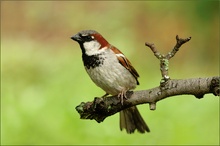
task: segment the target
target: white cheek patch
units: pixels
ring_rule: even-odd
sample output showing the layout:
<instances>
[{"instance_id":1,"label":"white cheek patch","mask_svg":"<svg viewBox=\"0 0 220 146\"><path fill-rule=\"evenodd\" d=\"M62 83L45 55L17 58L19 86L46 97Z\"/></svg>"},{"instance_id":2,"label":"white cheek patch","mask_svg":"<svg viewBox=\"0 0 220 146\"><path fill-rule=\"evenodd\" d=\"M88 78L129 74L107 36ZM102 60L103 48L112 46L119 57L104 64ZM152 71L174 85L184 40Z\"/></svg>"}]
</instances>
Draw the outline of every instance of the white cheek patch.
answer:
<instances>
[{"instance_id":1,"label":"white cheek patch","mask_svg":"<svg viewBox=\"0 0 220 146\"><path fill-rule=\"evenodd\" d=\"M101 46L97 41L92 41L88 42L85 42L83 45L85 49L86 54L88 55L92 55L96 54Z\"/></svg>"}]
</instances>

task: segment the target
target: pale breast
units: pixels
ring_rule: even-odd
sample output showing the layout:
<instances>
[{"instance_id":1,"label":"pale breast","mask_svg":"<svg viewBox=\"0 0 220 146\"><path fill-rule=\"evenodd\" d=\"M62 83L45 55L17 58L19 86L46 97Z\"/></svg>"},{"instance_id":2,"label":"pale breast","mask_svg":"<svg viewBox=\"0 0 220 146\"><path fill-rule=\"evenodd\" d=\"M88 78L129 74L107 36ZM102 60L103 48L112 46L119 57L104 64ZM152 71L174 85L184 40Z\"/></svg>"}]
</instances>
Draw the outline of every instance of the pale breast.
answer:
<instances>
[{"instance_id":1,"label":"pale breast","mask_svg":"<svg viewBox=\"0 0 220 146\"><path fill-rule=\"evenodd\" d=\"M106 92L110 94L115 95L119 93L123 90L128 90L136 88L137 82L133 75L124 67L120 64L115 55L111 50L107 50L110 52L104 52L97 57L99 57L101 61L94 61L92 64L90 61L90 63L92 67L89 67L85 65L86 70L90 77L96 85L103 89ZM93 65L94 62L97 65ZM94 59L89 59L92 60Z\"/></svg>"}]
</instances>

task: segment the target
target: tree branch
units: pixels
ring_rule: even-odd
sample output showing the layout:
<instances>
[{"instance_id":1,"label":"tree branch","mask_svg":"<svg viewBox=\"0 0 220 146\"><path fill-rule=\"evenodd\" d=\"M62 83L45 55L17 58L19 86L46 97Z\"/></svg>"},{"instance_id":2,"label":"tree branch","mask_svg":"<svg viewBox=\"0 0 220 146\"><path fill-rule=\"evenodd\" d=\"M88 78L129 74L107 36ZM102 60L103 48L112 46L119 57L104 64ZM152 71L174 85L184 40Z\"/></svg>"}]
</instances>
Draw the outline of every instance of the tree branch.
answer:
<instances>
[{"instance_id":1,"label":"tree branch","mask_svg":"<svg viewBox=\"0 0 220 146\"><path fill-rule=\"evenodd\" d=\"M161 90L161 88L160 87L156 87L151 89L132 92L134 91L128 91L127 94L128 99L124 101L123 106L117 96L113 96L101 98L95 98L93 102L82 103L76 107L76 109L80 115L81 119L90 119L90 120L94 119L98 122L102 122L105 118L114 114L122 110L133 106L136 105L148 103L150 104L150 109L155 111L156 107L156 102L157 102L163 99L173 96L186 94L193 95L197 98L201 98L206 94L211 93L215 95L215 96L219 96L220 90L219 84L220 78L218 77L211 77L207 78L195 78L191 79L175 80L170 80L168 81L169 87L165 90Z\"/></svg>"}]
</instances>

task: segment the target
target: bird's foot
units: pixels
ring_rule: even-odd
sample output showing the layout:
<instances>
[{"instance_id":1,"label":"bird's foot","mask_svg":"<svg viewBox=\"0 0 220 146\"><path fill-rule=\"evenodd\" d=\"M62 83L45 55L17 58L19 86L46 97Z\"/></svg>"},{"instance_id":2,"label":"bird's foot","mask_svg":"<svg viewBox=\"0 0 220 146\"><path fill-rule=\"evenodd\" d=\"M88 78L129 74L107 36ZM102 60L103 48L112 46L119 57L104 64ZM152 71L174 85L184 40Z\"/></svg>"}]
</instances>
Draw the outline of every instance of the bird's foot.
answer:
<instances>
[{"instance_id":1,"label":"bird's foot","mask_svg":"<svg viewBox=\"0 0 220 146\"><path fill-rule=\"evenodd\" d=\"M108 96L110 94L107 93L102 96L100 97L103 98L104 98Z\"/></svg>"},{"instance_id":2,"label":"bird's foot","mask_svg":"<svg viewBox=\"0 0 220 146\"><path fill-rule=\"evenodd\" d=\"M126 92L129 90L123 90L118 94L118 98L119 98L122 105L123 105L124 99L127 99Z\"/></svg>"}]
</instances>

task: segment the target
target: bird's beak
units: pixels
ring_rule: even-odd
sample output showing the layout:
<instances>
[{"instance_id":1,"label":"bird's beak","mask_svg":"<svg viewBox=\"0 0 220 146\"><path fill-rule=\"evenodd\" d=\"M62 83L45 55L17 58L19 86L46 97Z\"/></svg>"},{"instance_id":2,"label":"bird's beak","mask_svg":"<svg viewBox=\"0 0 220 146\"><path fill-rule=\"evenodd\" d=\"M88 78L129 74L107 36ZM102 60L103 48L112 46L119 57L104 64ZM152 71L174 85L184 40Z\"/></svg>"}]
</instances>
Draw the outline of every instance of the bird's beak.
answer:
<instances>
[{"instance_id":1,"label":"bird's beak","mask_svg":"<svg viewBox=\"0 0 220 146\"><path fill-rule=\"evenodd\" d=\"M71 39L78 42L82 41L81 36L80 38L79 34L77 34L73 36L72 35Z\"/></svg>"}]
</instances>

